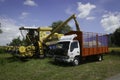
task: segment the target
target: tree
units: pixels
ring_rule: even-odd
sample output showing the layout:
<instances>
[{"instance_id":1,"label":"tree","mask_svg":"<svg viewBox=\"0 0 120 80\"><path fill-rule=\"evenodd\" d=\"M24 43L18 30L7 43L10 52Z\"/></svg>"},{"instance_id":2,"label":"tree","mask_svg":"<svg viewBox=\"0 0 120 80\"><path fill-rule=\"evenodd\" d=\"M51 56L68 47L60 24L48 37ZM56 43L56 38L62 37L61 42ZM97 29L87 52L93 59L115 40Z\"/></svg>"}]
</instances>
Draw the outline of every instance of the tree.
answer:
<instances>
[{"instance_id":1,"label":"tree","mask_svg":"<svg viewBox=\"0 0 120 80\"><path fill-rule=\"evenodd\" d=\"M67 24L65 25L59 30L56 32L59 33L64 34L72 30L72 28ZM59 25L64 22L62 21L56 21L58 22L53 22L51 28L52 26L53 30Z\"/></svg>"},{"instance_id":2,"label":"tree","mask_svg":"<svg viewBox=\"0 0 120 80\"><path fill-rule=\"evenodd\" d=\"M19 46L22 42L23 41L19 39L21 38L20 37L14 38L12 41L12 43L11 41L9 45L12 46Z\"/></svg>"},{"instance_id":3,"label":"tree","mask_svg":"<svg viewBox=\"0 0 120 80\"><path fill-rule=\"evenodd\" d=\"M112 43L116 45L116 46L120 46L120 28L116 29L116 30L113 34L111 38Z\"/></svg>"}]
</instances>

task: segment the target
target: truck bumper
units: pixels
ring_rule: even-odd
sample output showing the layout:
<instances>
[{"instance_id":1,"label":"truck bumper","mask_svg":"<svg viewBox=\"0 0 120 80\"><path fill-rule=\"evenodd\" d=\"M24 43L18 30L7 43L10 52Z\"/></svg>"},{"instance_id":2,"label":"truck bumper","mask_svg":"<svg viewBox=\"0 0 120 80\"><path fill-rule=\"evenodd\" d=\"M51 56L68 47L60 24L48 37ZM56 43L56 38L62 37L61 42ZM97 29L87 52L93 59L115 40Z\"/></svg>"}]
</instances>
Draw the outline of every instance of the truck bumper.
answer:
<instances>
[{"instance_id":1,"label":"truck bumper","mask_svg":"<svg viewBox=\"0 0 120 80\"><path fill-rule=\"evenodd\" d=\"M54 59L61 62L65 62L70 63L68 62L73 62L74 58L67 56L59 56L55 55Z\"/></svg>"}]
</instances>

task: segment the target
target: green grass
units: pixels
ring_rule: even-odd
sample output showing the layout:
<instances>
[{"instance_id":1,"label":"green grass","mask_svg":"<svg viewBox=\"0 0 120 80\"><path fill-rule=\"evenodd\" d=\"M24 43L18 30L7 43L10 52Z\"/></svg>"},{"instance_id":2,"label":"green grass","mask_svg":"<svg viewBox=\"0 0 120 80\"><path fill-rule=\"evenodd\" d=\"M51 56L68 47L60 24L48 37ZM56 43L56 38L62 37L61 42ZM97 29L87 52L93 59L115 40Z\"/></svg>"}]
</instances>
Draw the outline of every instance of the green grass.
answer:
<instances>
[{"instance_id":1,"label":"green grass","mask_svg":"<svg viewBox=\"0 0 120 80\"><path fill-rule=\"evenodd\" d=\"M0 80L105 80L107 78L117 74L120 73L120 56L111 54L105 55L104 56L104 60L101 62L94 61L90 62L85 62L78 66L72 66L69 64L62 63L56 64L54 63L52 59L48 58L44 59L32 59L24 61L20 61L20 60L14 57L11 56L13 55L2 53L4 54L0 54Z\"/></svg>"},{"instance_id":2,"label":"green grass","mask_svg":"<svg viewBox=\"0 0 120 80\"><path fill-rule=\"evenodd\" d=\"M120 51L120 47L112 47L108 49L110 50L108 51Z\"/></svg>"},{"instance_id":3,"label":"green grass","mask_svg":"<svg viewBox=\"0 0 120 80\"><path fill-rule=\"evenodd\" d=\"M0 46L0 54L5 52L5 47L4 46Z\"/></svg>"}]
</instances>

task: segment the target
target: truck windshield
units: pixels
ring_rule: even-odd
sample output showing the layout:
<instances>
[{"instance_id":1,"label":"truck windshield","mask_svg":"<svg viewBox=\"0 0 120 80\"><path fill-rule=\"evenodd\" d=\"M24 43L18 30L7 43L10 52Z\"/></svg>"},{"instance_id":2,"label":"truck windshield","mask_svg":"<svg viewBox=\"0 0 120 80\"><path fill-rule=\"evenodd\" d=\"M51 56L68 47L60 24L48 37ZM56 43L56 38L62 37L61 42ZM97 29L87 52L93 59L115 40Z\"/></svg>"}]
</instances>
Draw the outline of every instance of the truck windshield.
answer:
<instances>
[{"instance_id":1,"label":"truck windshield","mask_svg":"<svg viewBox=\"0 0 120 80\"><path fill-rule=\"evenodd\" d=\"M61 42L57 43L56 47L59 49L68 49L69 47L69 43L71 42L66 41L68 42Z\"/></svg>"}]
</instances>

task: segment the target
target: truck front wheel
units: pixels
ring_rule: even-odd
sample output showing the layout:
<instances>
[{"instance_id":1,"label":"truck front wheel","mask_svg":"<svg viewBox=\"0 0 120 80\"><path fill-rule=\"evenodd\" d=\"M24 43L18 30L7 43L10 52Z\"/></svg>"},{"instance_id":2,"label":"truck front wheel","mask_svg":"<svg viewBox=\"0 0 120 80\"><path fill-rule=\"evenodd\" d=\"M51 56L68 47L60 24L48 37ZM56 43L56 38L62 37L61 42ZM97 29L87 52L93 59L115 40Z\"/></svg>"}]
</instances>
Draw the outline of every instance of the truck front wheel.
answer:
<instances>
[{"instance_id":1,"label":"truck front wheel","mask_svg":"<svg viewBox=\"0 0 120 80\"><path fill-rule=\"evenodd\" d=\"M73 65L74 66L80 65L79 64L79 58L77 57L75 57L72 63Z\"/></svg>"}]
</instances>

